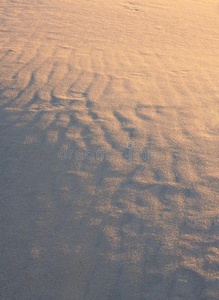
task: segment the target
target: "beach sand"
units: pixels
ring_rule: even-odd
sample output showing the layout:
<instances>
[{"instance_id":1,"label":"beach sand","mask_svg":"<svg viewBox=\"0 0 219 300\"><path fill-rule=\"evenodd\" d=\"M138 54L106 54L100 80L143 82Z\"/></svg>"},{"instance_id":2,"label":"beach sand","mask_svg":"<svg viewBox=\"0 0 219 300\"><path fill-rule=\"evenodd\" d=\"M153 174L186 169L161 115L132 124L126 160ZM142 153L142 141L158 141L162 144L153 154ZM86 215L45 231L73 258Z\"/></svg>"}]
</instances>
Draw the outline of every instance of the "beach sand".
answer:
<instances>
[{"instance_id":1,"label":"beach sand","mask_svg":"<svg viewBox=\"0 0 219 300\"><path fill-rule=\"evenodd\" d=\"M1 198L1 260L0 273L1 299L8 300L206 300L219 299L218 263L219 227L218 203L219 181L219 56L219 5L217 0L138 0L134 2L123 0L42 0L1 0L0 15L0 50Z\"/></svg>"}]
</instances>

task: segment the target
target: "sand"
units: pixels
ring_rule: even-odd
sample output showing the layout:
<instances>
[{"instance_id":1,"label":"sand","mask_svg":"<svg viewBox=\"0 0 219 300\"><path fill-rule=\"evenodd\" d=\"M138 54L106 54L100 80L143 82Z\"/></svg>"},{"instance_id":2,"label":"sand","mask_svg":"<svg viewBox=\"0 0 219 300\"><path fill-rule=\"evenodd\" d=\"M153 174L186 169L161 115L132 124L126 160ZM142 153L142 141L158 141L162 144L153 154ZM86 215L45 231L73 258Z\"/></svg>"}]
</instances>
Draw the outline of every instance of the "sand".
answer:
<instances>
[{"instance_id":1,"label":"sand","mask_svg":"<svg viewBox=\"0 0 219 300\"><path fill-rule=\"evenodd\" d=\"M218 35L219 21L219 5L217 0L138 0L134 2L123 0L49 0L1 0L0 15L0 72L1 174L1 260L0 273L1 299L21 300L219 300L218 261L218 246L219 220L218 209L219 175L219 103Z\"/></svg>"}]
</instances>

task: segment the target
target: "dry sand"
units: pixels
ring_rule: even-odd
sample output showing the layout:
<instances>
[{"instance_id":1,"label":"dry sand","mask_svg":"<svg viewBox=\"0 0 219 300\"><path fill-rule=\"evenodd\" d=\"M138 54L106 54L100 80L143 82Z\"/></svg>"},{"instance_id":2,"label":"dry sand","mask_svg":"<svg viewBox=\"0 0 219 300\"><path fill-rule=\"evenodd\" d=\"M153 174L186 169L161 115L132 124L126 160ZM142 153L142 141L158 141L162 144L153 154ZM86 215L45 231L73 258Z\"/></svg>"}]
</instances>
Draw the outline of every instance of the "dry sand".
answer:
<instances>
[{"instance_id":1,"label":"dry sand","mask_svg":"<svg viewBox=\"0 0 219 300\"><path fill-rule=\"evenodd\" d=\"M217 0L138 0L134 2L123 0L0 0L0 28L1 168L1 299L22 300L211 300L219 299L218 286L218 239L219 227L218 204L219 172L218 160L219 108L219 85L218 60L219 42L218 30L219 5Z\"/></svg>"}]
</instances>

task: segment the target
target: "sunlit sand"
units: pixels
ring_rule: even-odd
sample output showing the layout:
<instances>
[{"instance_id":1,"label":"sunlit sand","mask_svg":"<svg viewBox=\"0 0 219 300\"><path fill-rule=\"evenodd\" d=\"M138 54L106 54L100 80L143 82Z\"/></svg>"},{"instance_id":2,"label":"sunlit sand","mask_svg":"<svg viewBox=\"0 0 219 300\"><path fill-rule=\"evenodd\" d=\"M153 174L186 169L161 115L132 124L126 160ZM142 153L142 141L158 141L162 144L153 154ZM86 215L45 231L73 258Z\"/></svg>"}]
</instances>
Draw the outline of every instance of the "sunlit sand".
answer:
<instances>
[{"instance_id":1,"label":"sunlit sand","mask_svg":"<svg viewBox=\"0 0 219 300\"><path fill-rule=\"evenodd\" d=\"M218 285L218 240L219 226L218 203L219 177L219 125L219 74L218 70L219 54L218 27L219 5L217 0L139 0L135 2L123 0L61 0L1 0L0 11L0 55L1 189L1 262L0 275L1 299L8 300L219 300Z\"/></svg>"}]
</instances>

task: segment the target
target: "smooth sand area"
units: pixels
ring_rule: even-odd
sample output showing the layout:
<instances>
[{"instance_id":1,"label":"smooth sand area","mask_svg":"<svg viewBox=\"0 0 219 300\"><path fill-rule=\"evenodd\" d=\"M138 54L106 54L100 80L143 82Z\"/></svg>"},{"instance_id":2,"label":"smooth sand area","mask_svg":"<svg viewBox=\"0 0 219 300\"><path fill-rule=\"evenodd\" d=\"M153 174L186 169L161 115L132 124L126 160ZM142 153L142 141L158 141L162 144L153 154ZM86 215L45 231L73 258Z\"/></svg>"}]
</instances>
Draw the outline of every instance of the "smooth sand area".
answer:
<instances>
[{"instance_id":1,"label":"smooth sand area","mask_svg":"<svg viewBox=\"0 0 219 300\"><path fill-rule=\"evenodd\" d=\"M219 224L219 30L219 0L139 0L133 2L121 0L0 0L0 66L1 202L1 239L0 272L1 300L219 300L218 266Z\"/></svg>"}]
</instances>

